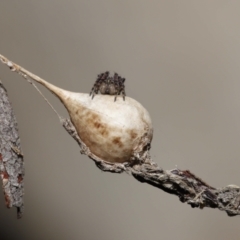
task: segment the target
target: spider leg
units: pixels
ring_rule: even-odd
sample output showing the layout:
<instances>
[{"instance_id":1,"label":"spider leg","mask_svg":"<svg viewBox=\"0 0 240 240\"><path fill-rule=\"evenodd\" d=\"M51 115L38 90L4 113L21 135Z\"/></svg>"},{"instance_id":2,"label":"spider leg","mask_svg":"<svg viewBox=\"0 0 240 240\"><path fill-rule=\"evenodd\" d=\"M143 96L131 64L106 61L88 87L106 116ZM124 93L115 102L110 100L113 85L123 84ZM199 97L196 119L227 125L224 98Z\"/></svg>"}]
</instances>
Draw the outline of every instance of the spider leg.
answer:
<instances>
[{"instance_id":1,"label":"spider leg","mask_svg":"<svg viewBox=\"0 0 240 240\"><path fill-rule=\"evenodd\" d=\"M95 86L95 83L91 90L89 96L91 96L94 90Z\"/></svg>"},{"instance_id":2,"label":"spider leg","mask_svg":"<svg viewBox=\"0 0 240 240\"><path fill-rule=\"evenodd\" d=\"M126 97L125 88L124 81L125 83L125 78L123 78L119 77L119 89L118 94L120 95L122 92L123 99L125 102L125 95Z\"/></svg>"},{"instance_id":3,"label":"spider leg","mask_svg":"<svg viewBox=\"0 0 240 240\"><path fill-rule=\"evenodd\" d=\"M99 83L97 79L94 85L91 90L90 95L91 96L92 94L92 100L94 97L94 95L98 93L98 85Z\"/></svg>"},{"instance_id":4,"label":"spider leg","mask_svg":"<svg viewBox=\"0 0 240 240\"><path fill-rule=\"evenodd\" d=\"M120 76L116 73L115 73L113 78L114 82L115 90L115 94L114 103L117 99L118 94L119 96L119 90L120 86L119 85L119 80Z\"/></svg>"},{"instance_id":5,"label":"spider leg","mask_svg":"<svg viewBox=\"0 0 240 240\"><path fill-rule=\"evenodd\" d=\"M122 93L124 102L125 101L125 97L126 95L125 90L125 86L123 84L122 89Z\"/></svg>"},{"instance_id":6,"label":"spider leg","mask_svg":"<svg viewBox=\"0 0 240 240\"><path fill-rule=\"evenodd\" d=\"M96 87L95 86L92 96L92 100L94 98L95 94L98 94L99 89Z\"/></svg>"},{"instance_id":7,"label":"spider leg","mask_svg":"<svg viewBox=\"0 0 240 240\"><path fill-rule=\"evenodd\" d=\"M90 92L90 97L92 94L92 99L94 98L95 94L99 94L98 93L100 86L104 80L105 81L108 78L109 74L109 72L107 71L104 73L99 74Z\"/></svg>"},{"instance_id":8,"label":"spider leg","mask_svg":"<svg viewBox=\"0 0 240 240\"><path fill-rule=\"evenodd\" d=\"M98 76L91 90L89 95L91 96L93 94L94 95L95 90L98 84L100 79L103 74L102 74L98 75ZM93 97L92 96L92 98L93 98Z\"/></svg>"}]
</instances>

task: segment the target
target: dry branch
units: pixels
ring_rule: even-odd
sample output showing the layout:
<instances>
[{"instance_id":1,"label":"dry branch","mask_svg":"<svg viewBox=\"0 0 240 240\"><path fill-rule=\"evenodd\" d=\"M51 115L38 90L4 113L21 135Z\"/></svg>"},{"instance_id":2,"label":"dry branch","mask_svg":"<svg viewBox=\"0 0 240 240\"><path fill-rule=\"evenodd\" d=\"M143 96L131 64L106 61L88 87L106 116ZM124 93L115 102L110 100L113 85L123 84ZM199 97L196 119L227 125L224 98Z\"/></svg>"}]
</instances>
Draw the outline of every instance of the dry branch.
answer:
<instances>
[{"instance_id":1,"label":"dry branch","mask_svg":"<svg viewBox=\"0 0 240 240\"><path fill-rule=\"evenodd\" d=\"M106 171L116 173L126 172L132 175L134 178L143 183L147 183L153 186L161 189L168 193L178 196L181 202L186 202L194 208L196 207L202 209L205 207L216 208L225 212L230 216L240 215L240 189L238 186L232 185L222 188L215 188L206 183L188 170L181 170L176 168L171 170L162 170L157 164L153 162L148 150L144 156L135 156L135 161L130 163L116 164L107 162L97 158L81 140L78 136L75 128L69 119L61 119L62 124L67 131L78 143L82 153L90 157L102 171ZM4 57L5 56L0 55L0 60L5 64L13 71L21 75L26 79L30 78L35 81L44 83L46 81L42 79Z\"/></svg>"}]
</instances>

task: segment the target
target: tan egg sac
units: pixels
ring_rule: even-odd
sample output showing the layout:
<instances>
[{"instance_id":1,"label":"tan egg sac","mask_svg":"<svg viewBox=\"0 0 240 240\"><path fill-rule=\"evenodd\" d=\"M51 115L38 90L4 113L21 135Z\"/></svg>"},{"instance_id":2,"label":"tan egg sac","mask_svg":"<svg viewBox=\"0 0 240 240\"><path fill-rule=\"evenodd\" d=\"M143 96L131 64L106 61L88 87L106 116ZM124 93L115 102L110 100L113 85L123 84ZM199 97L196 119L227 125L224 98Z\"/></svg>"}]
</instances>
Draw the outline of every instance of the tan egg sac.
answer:
<instances>
[{"instance_id":1,"label":"tan egg sac","mask_svg":"<svg viewBox=\"0 0 240 240\"><path fill-rule=\"evenodd\" d=\"M142 105L132 98L126 97L125 101L120 97L114 102L114 96L106 95L96 95L93 100L87 93L75 93L64 90L54 86L44 81L41 83L54 93L63 103L68 111L72 122L75 127L80 138L83 141L93 154L105 161L121 163L130 161L134 154L143 151L145 146L149 145L152 139L153 132L151 120L148 112Z\"/></svg>"}]
</instances>

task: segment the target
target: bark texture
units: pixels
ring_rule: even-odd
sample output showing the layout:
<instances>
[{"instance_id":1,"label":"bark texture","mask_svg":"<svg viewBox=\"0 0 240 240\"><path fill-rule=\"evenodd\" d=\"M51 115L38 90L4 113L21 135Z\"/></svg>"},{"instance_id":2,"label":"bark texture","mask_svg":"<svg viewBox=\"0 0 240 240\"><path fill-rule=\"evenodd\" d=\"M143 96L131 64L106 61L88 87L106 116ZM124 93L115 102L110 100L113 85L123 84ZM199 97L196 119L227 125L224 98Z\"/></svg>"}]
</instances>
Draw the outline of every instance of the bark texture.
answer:
<instances>
[{"instance_id":1,"label":"bark texture","mask_svg":"<svg viewBox=\"0 0 240 240\"><path fill-rule=\"evenodd\" d=\"M18 128L16 118L13 111L10 101L9 101L6 89L3 86L2 82L0 80L0 176L2 180L2 184L5 198L6 206L9 208L13 207L13 206L17 208L17 217L21 218L23 213L24 205L23 199L24 189L23 179L24 175L24 168L23 155L21 151L20 144L20 139L18 133Z\"/></svg>"}]
</instances>

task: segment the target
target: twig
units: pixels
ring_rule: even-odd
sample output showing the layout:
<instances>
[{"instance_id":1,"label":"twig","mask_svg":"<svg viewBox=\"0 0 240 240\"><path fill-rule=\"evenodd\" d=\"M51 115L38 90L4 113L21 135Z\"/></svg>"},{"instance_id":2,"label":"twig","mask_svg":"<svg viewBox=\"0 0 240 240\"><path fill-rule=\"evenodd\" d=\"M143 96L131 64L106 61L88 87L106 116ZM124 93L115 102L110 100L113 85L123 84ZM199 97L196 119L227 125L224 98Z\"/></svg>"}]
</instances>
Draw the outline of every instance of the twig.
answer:
<instances>
[{"instance_id":1,"label":"twig","mask_svg":"<svg viewBox=\"0 0 240 240\"><path fill-rule=\"evenodd\" d=\"M78 136L77 132L69 119L61 119L63 126L67 131L78 143L81 149L81 153L90 157L102 171L106 171L116 173L126 172L132 175L134 178L143 183L147 183L153 186L163 190L168 193L178 196L181 202L186 202L194 208L196 207L202 209L205 207L216 208L225 212L230 216L240 215L240 189L238 186L232 185L222 188L215 188L206 183L188 170L181 170L176 168L171 170L162 170L157 164L152 161L148 151L147 152L148 156L143 156L149 161L137 161L131 165L127 163L125 164L113 164L100 160L93 154L90 151ZM16 72L27 79L27 77L44 85L46 81L42 79L16 64L10 61L4 56L0 55L0 60L9 67L12 71Z\"/></svg>"}]
</instances>

